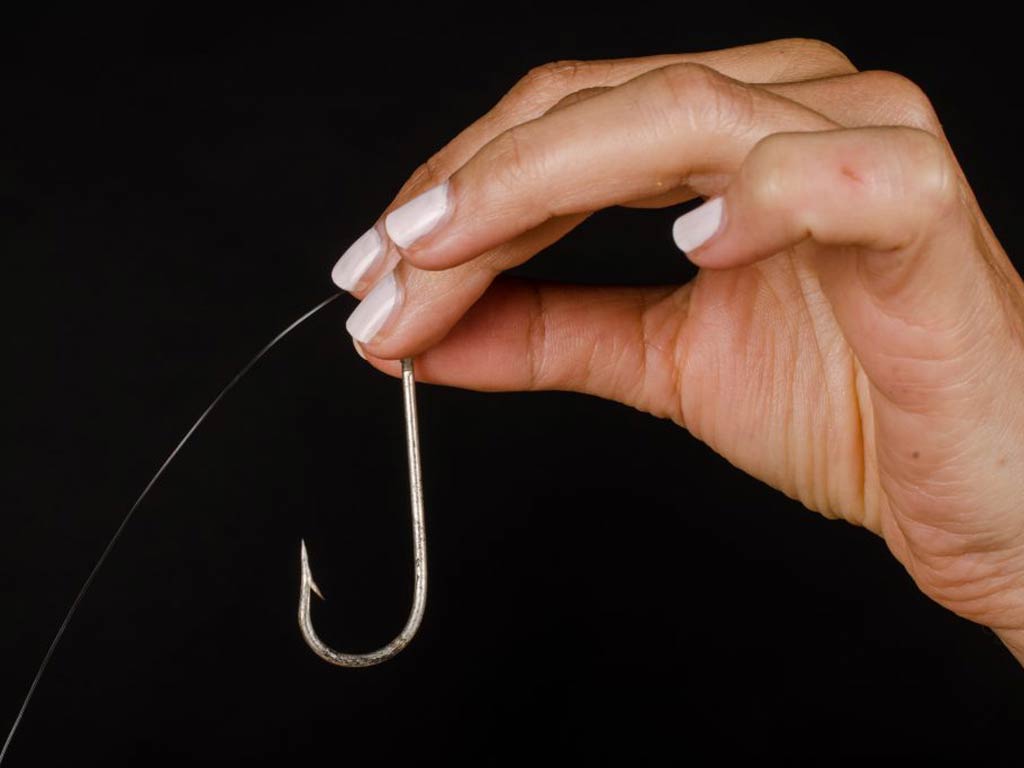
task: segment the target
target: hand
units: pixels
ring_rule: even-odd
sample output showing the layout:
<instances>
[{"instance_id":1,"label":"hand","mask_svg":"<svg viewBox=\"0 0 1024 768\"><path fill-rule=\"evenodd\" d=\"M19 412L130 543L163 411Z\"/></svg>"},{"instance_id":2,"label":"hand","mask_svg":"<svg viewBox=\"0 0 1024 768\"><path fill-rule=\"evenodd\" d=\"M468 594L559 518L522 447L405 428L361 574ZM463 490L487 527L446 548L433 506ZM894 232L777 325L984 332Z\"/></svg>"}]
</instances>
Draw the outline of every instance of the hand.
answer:
<instances>
[{"instance_id":1,"label":"hand","mask_svg":"<svg viewBox=\"0 0 1024 768\"><path fill-rule=\"evenodd\" d=\"M572 389L611 398L677 422L737 466L829 517L840 517L879 533L925 594L962 616L993 628L1024 664L1024 286L979 209L926 96L907 79L889 72L858 72L842 54L821 42L786 40L710 53L547 65L529 73L492 109L415 172L384 216L346 254L333 271L335 282L365 298L347 325L372 365L395 375L398 357L416 355L420 379L481 390ZM566 234L592 212L611 205L667 206L700 196L711 200L677 220L673 234L701 271L682 287L602 288L540 284L495 278Z\"/></svg>"}]
</instances>

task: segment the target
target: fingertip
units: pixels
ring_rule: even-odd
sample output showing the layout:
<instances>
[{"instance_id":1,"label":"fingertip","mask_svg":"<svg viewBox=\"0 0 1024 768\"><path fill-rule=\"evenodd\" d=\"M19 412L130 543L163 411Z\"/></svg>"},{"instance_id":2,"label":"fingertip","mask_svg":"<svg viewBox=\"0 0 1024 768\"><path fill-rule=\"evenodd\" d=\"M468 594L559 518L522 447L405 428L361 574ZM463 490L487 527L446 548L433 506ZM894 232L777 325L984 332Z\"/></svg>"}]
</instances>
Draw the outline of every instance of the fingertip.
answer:
<instances>
[{"instance_id":1,"label":"fingertip","mask_svg":"<svg viewBox=\"0 0 1024 768\"><path fill-rule=\"evenodd\" d=\"M402 372L401 359L391 359L374 356L365 350L363 344L356 339L352 338L353 347L361 359L365 361L378 370L389 375L396 377L400 377Z\"/></svg>"},{"instance_id":2,"label":"fingertip","mask_svg":"<svg viewBox=\"0 0 1024 768\"><path fill-rule=\"evenodd\" d=\"M361 343L353 339L353 344L359 356L377 370L387 375L397 378L401 376L402 370L400 359L389 359L377 357L366 351Z\"/></svg>"}]
</instances>

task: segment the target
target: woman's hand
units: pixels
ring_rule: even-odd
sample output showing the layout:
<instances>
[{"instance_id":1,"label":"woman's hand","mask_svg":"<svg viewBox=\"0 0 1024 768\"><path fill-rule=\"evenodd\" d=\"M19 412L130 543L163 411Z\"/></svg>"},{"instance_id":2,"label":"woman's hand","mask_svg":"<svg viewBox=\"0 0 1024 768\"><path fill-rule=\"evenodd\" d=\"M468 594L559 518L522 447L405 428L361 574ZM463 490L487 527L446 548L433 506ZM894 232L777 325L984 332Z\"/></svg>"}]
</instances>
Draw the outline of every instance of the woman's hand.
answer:
<instances>
[{"instance_id":1,"label":"woman's hand","mask_svg":"<svg viewBox=\"0 0 1024 768\"><path fill-rule=\"evenodd\" d=\"M416 355L420 379L481 390L560 389L598 394L674 420L739 467L827 516L843 518L879 533L925 593L958 614L993 628L1024 663L1024 286L979 209L926 97L909 80L888 72L858 72L842 54L821 42L788 40L709 53L599 62L561 62L533 70L490 111L415 172L381 220L344 255L332 274L340 286L365 297L347 324L371 364L397 374L397 357ZM540 284L495 278L568 233L590 213L611 205L665 206L700 196L711 200L677 220L675 240L702 270L682 287L602 288Z\"/></svg>"}]
</instances>

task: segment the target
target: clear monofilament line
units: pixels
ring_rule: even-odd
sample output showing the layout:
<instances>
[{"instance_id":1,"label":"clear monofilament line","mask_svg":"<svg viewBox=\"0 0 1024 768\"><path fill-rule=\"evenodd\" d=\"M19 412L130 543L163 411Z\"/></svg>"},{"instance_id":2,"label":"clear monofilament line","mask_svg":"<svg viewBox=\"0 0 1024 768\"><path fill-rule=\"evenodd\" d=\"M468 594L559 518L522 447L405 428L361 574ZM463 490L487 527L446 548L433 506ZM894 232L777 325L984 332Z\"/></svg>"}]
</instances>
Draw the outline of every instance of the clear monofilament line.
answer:
<instances>
[{"instance_id":1,"label":"clear monofilament line","mask_svg":"<svg viewBox=\"0 0 1024 768\"><path fill-rule=\"evenodd\" d=\"M0 765L4 761L19 725L45 671L59 643L86 593L136 511L161 476L195 431L231 389L280 341L294 329L340 296L340 292L332 295L302 315L274 337L239 371L211 402L181 439L147 484L125 516L78 592L59 627L36 673L0 752Z\"/></svg>"}]
</instances>

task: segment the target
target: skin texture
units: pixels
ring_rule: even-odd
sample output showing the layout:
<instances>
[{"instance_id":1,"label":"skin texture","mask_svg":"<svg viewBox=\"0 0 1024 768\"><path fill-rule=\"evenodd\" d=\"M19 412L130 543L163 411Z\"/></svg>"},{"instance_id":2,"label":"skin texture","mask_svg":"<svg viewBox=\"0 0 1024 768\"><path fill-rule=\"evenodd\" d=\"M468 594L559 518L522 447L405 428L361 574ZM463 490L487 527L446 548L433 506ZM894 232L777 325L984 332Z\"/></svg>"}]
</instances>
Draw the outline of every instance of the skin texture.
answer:
<instances>
[{"instance_id":1,"label":"skin texture","mask_svg":"<svg viewBox=\"0 0 1024 768\"><path fill-rule=\"evenodd\" d=\"M360 297L392 268L399 284L399 302L379 333L360 350L374 367L397 376L401 357L416 356L419 379L479 390L552 389L590 392L672 420L741 468L828 517L840 517L879 533L925 594L959 615L992 628L1024 664L1024 325L1024 286L982 214L927 98L913 82L891 72L859 72L838 50L818 41L795 39L708 53L594 62L560 62L533 69L495 107L414 172L383 215L447 179L451 207L439 225L403 250L385 237L386 254L354 291ZM499 277L560 238L593 212L612 205L658 206L721 196L724 221L711 239L687 255L701 268L696 279L680 287L602 288L538 284Z\"/></svg>"}]
</instances>

